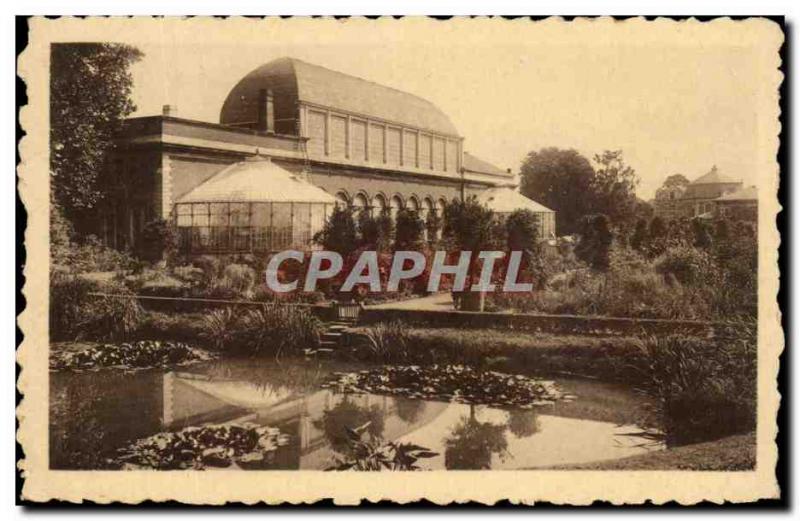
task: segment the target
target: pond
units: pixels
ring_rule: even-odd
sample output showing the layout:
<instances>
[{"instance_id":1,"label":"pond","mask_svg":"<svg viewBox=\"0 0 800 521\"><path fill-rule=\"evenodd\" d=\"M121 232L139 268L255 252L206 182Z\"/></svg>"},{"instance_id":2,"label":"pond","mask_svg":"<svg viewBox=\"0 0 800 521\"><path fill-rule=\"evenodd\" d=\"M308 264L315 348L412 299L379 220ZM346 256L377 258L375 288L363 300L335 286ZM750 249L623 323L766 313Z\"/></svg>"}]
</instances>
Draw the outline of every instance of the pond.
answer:
<instances>
[{"instance_id":1,"label":"pond","mask_svg":"<svg viewBox=\"0 0 800 521\"><path fill-rule=\"evenodd\" d=\"M410 443L428 448L438 455L418 461L422 469L518 469L574 464L625 457L663 448L640 435L635 423L640 397L622 386L577 379L559 379L555 383L575 400L560 401L523 410L370 394L346 394L322 387L334 372L363 370L367 366L333 361L304 360L282 361L227 360L206 362L176 371L150 370L127 373L111 369L82 373L59 371L50 373L50 455L51 469L109 468L108 458L121 448L160 432L176 432L191 426L228 424L276 427L288 442L276 448L270 458L254 466L259 469L326 469L350 452L346 429L365 425L368 433L383 440Z\"/></svg>"}]
</instances>

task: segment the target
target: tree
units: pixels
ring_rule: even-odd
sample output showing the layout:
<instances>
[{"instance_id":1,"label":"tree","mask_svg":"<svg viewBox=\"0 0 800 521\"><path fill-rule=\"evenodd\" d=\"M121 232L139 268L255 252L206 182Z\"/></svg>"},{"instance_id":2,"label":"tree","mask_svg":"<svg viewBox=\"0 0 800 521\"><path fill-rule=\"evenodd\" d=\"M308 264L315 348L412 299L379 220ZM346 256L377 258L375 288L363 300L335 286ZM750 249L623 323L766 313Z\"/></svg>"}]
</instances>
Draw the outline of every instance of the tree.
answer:
<instances>
[{"instance_id":1,"label":"tree","mask_svg":"<svg viewBox=\"0 0 800 521\"><path fill-rule=\"evenodd\" d=\"M689 185L690 181L686 177L681 174L675 174L668 176L662 185L662 188L666 188L685 187Z\"/></svg>"},{"instance_id":2,"label":"tree","mask_svg":"<svg viewBox=\"0 0 800 521\"><path fill-rule=\"evenodd\" d=\"M543 287L545 280L542 253L539 242L539 216L529 210L515 210L505 220L506 239L508 251L523 251L523 261L519 272L534 280L539 288ZM511 257L509 252L507 260Z\"/></svg>"},{"instance_id":3,"label":"tree","mask_svg":"<svg viewBox=\"0 0 800 521\"><path fill-rule=\"evenodd\" d=\"M709 224L698 218L694 218L692 221L693 245L697 248L704 249L710 248L712 244L712 237L711 228Z\"/></svg>"},{"instance_id":4,"label":"tree","mask_svg":"<svg viewBox=\"0 0 800 521\"><path fill-rule=\"evenodd\" d=\"M635 250L641 252L643 251L648 241L647 220L639 218L637 221L635 229L630 241L630 246Z\"/></svg>"},{"instance_id":5,"label":"tree","mask_svg":"<svg viewBox=\"0 0 800 521\"><path fill-rule=\"evenodd\" d=\"M648 234L649 238L648 243L648 249L650 256L655 257L663 253L666 249L667 229L665 223L660 217L656 216L651 221L649 225Z\"/></svg>"},{"instance_id":6,"label":"tree","mask_svg":"<svg viewBox=\"0 0 800 521\"><path fill-rule=\"evenodd\" d=\"M395 233L395 251L402 251L419 250L423 241L424 224L420 218L417 212L407 209L400 209L397 214L396 218Z\"/></svg>"},{"instance_id":7,"label":"tree","mask_svg":"<svg viewBox=\"0 0 800 521\"><path fill-rule=\"evenodd\" d=\"M552 147L528 153L521 167L521 193L555 211L558 217L556 223L558 236L578 233L580 226L580 218L594 211L592 188L595 172L589 160L573 149L565 150Z\"/></svg>"},{"instance_id":8,"label":"tree","mask_svg":"<svg viewBox=\"0 0 800 521\"><path fill-rule=\"evenodd\" d=\"M431 243L435 242L438 238L442 225L442 219L437 210L433 209L428 212L425 224L427 236L427 240Z\"/></svg>"},{"instance_id":9,"label":"tree","mask_svg":"<svg viewBox=\"0 0 800 521\"><path fill-rule=\"evenodd\" d=\"M613 241L613 236L608 218L603 214L587 216L583 219L581 229L581 237L579 242L575 249L575 253L577 257L585 262L594 269L601 271L605 271L609 269L610 259L609 257L611 245Z\"/></svg>"},{"instance_id":10,"label":"tree","mask_svg":"<svg viewBox=\"0 0 800 521\"><path fill-rule=\"evenodd\" d=\"M315 235L314 241L322 245L325 250L337 252L345 258L358 248L358 244L355 221L354 222L352 208L337 205L322 230Z\"/></svg>"},{"instance_id":11,"label":"tree","mask_svg":"<svg viewBox=\"0 0 800 521\"><path fill-rule=\"evenodd\" d=\"M389 246L393 229L393 224L391 218L386 212L382 212L377 216L373 216L368 209L364 209L359 212L357 225L358 229L358 243L359 247L365 247L379 251L386 251Z\"/></svg>"},{"instance_id":12,"label":"tree","mask_svg":"<svg viewBox=\"0 0 800 521\"><path fill-rule=\"evenodd\" d=\"M131 97L133 82L129 67L144 56L139 50L129 45L113 43L70 43L51 46L51 68L50 91L51 201L60 207L77 232L84 234L92 230L96 222L95 212L108 190L110 157L115 147L114 139L121 129L123 120L136 109Z\"/></svg>"},{"instance_id":13,"label":"tree","mask_svg":"<svg viewBox=\"0 0 800 521\"><path fill-rule=\"evenodd\" d=\"M501 243L497 240L503 235L499 233L501 227L494 217L494 212L478 202L474 195L463 201L455 199L444 207L444 237L449 247L453 253L472 252L467 274L467 289L477 280L476 275L478 267L478 252L486 250L498 250L505 240ZM454 302L461 302L462 308L482 311L485 303L485 292L474 293L467 291L464 300L458 299L454 294Z\"/></svg>"},{"instance_id":14,"label":"tree","mask_svg":"<svg viewBox=\"0 0 800 521\"><path fill-rule=\"evenodd\" d=\"M633 169L624 162L621 150L611 151L607 150L601 154L595 155L594 160L597 166L592 185L593 213L606 215L613 225L623 228L632 223L638 207L635 191L638 184L638 180Z\"/></svg>"},{"instance_id":15,"label":"tree","mask_svg":"<svg viewBox=\"0 0 800 521\"><path fill-rule=\"evenodd\" d=\"M140 256L145 260L152 262L157 262L163 260L165 255L168 255L176 249L177 245L177 238L174 230L170 223L162 219L156 219L146 224L142 232L140 248Z\"/></svg>"}]
</instances>

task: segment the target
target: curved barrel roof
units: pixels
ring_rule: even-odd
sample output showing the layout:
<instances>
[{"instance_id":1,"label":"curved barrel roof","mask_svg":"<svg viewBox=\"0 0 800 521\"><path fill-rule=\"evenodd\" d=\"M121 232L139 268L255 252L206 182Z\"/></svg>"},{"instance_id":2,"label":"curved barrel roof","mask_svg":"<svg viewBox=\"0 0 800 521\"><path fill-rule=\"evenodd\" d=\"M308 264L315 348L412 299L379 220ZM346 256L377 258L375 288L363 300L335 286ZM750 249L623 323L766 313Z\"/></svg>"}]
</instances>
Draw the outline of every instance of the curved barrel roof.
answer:
<instances>
[{"instance_id":1,"label":"curved barrel roof","mask_svg":"<svg viewBox=\"0 0 800 521\"><path fill-rule=\"evenodd\" d=\"M258 108L258 94L260 89L272 89L276 104L293 100L321 106L356 115L371 117L406 126L457 137L459 133L448 116L431 102L411 94L293 58L286 57L274 60L255 69L238 82L228 95L221 110L220 121L223 125L256 121Z\"/></svg>"}]
</instances>

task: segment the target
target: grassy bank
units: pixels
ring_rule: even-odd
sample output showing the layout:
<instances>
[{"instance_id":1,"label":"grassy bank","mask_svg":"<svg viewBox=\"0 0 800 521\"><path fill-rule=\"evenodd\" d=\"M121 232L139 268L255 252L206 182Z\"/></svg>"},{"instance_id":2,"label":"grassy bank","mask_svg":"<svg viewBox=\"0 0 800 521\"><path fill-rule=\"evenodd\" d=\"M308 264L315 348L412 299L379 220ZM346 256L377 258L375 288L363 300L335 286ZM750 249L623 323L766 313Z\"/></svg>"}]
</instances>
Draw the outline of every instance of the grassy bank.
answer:
<instances>
[{"instance_id":1,"label":"grassy bank","mask_svg":"<svg viewBox=\"0 0 800 521\"><path fill-rule=\"evenodd\" d=\"M347 341L352 348L354 356L376 362L397 361L420 363L462 363L504 371L520 372L538 375L571 375L618 381L630 371L632 360L640 354L634 337L611 337L525 333L492 329L420 328L390 328L377 331L370 328L355 328L350 331Z\"/></svg>"},{"instance_id":2,"label":"grassy bank","mask_svg":"<svg viewBox=\"0 0 800 521\"><path fill-rule=\"evenodd\" d=\"M739 471L754 470L756 461L756 437L752 433L731 436L718 440L688 445L620 459L583 464L547 467L549 469L572 470L684 470L707 471Z\"/></svg>"}]
</instances>

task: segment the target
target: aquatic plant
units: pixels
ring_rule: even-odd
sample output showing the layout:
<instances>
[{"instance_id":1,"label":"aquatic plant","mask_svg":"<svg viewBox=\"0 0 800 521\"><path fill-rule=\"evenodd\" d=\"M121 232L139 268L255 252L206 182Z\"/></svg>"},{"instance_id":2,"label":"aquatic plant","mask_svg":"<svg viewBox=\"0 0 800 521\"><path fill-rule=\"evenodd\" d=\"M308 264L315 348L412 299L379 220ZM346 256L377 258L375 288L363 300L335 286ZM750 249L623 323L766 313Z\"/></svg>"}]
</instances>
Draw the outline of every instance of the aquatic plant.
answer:
<instances>
[{"instance_id":1,"label":"aquatic plant","mask_svg":"<svg viewBox=\"0 0 800 521\"><path fill-rule=\"evenodd\" d=\"M163 432L137 441L130 445L119 450L113 461L127 469L146 469L167 470L184 469L201 470L211 467L237 467L262 464L272 456L279 446L286 445L289 440L288 436L280 433L279 429L247 423L241 424L209 425L199 427L189 427L177 432Z\"/></svg>"},{"instance_id":2,"label":"aquatic plant","mask_svg":"<svg viewBox=\"0 0 800 521\"><path fill-rule=\"evenodd\" d=\"M361 344L367 351L367 358L384 362L397 361L406 361L409 356L409 344L411 339L409 334L407 325L397 320L386 322L380 322L365 329L364 336L365 341Z\"/></svg>"},{"instance_id":3,"label":"aquatic plant","mask_svg":"<svg viewBox=\"0 0 800 521\"><path fill-rule=\"evenodd\" d=\"M645 422L661 430L668 446L675 446L712 440L733 434L749 432L755 430L756 414L757 350L754 330L750 330L744 337L710 340L682 334L646 338L640 345L646 361L641 373L640 392L651 398L645 410Z\"/></svg>"},{"instance_id":4,"label":"aquatic plant","mask_svg":"<svg viewBox=\"0 0 800 521\"><path fill-rule=\"evenodd\" d=\"M417 399L445 401L473 404L483 404L498 407L515 407L523 409L530 409L539 404L547 404L566 397L552 381L534 379L521 375L513 375L492 371L479 371L469 366L457 365L445 365L419 366L410 366L385 366L381 368L349 373L334 373L334 379L325 383L323 387L346 393L364 393L397 395Z\"/></svg>"},{"instance_id":5,"label":"aquatic plant","mask_svg":"<svg viewBox=\"0 0 800 521\"><path fill-rule=\"evenodd\" d=\"M440 455L425 447L409 443L386 442L378 436L368 435L370 421L356 428L344 427L344 437L348 448L346 457L334 457L334 464L325 470L332 471L356 470L361 471L379 471L383 470L398 471L405 471L422 470L417 464L418 460L432 458Z\"/></svg>"},{"instance_id":6,"label":"aquatic plant","mask_svg":"<svg viewBox=\"0 0 800 521\"><path fill-rule=\"evenodd\" d=\"M75 351L66 349L51 351L50 360L50 370L89 370L110 367L125 369L138 369L179 365L211 359L211 355L204 351L180 342L176 342L153 340L147 340L128 343L92 345L84 349Z\"/></svg>"}]
</instances>

